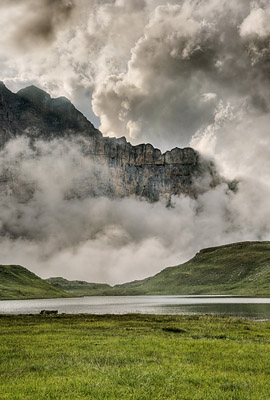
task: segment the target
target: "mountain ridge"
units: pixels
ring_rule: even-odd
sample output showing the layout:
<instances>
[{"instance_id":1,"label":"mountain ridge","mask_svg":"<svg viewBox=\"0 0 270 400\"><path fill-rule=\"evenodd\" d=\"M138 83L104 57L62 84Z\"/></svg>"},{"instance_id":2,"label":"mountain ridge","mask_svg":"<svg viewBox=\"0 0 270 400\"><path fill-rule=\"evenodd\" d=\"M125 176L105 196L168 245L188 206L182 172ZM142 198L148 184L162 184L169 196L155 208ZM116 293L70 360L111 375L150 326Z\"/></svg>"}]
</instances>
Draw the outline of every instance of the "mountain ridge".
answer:
<instances>
[{"instance_id":1,"label":"mountain ridge","mask_svg":"<svg viewBox=\"0 0 270 400\"><path fill-rule=\"evenodd\" d=\"M32 85L20 90L17 94L12 93L2 82L0 86L0 147L4 148L10 140L20 137L29 138L31 146L38 140L48 141L58 139L64 139L78 145L83 155L90 158L102 167L105 172L102 177L98 177L96 188L89 188L85 192L85 196L91 195L95 196L120 197L133 196L145 199L152 202L165 198L169 201L171 196L185 195L195 197L225 181L219 176L212 161L204 159L198 152L191 148L175 148L164 153L153 147L150 143L133 146L124 138L112 138L104 137L83 114L76 109L68 99L62 97L54 99L46 92Z\"/></svg>"}]
</instances>

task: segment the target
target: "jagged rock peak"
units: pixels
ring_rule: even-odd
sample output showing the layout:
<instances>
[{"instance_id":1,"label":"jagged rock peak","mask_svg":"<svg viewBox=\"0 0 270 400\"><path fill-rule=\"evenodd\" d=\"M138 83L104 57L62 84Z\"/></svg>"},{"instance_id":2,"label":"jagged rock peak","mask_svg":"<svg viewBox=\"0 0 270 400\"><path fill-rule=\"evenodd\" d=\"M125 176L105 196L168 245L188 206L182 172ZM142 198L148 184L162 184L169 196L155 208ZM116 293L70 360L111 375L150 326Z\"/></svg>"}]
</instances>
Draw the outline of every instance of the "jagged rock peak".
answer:
<instances>
[{"instance_id":1,"label":"jagged rock peak","mask_svg":"<svg viewBox=\"0 0 270 400\"><path fill-rule=\"evenodd\" d=\"M3 83L0 86L0 134L0 147L12 137L24 134L31 138L49 139L71 135L78 135L100 137L101 133L92 125L80 111L76 109L72 103L66 97L53 98L45 91L33 85L20 90L15 94L8 90Z\"/></svg>"},{"instance_id":2,"label":"jagged rock peak","mask_svg":"<svg viewBox=\"0 0 270 400\"><path fill-rule=\"evenodd\" d=\"M3 81L0 81L0 93L3 92L7 92L12 93L6 86Z\"/></svg>"},{"instance_id":3,"label":"jagged rock peak","mask_svg":"<svg viewBox=\"0 0 270 400\"><path fill-rule=\"evenodd\" d=\"M18 91L17 94L21 97L26 99L35 104L43 105L44 106L48 104L51 100L51 96L45 91L39 88L34 85L30 85L30 86L24 88Z\"/></svg>"},{"instance_id":4,"label":"jagged rock peak","mask_svg":"<svg viewBox=\"0 0 270 400\"><path fill-rule=\"evenodd\" d=\"M69 105L75 108L72 104L69 99L63 96L57 98L53 98L45 91L34 85L30 85L30 86L24 88L18 91L17 94L18 95L23 98L28 100L32 103L36 105L43 106L47 107L50 103L56 106L59 105L65 106Z\"/></svg>"}]
</instances>

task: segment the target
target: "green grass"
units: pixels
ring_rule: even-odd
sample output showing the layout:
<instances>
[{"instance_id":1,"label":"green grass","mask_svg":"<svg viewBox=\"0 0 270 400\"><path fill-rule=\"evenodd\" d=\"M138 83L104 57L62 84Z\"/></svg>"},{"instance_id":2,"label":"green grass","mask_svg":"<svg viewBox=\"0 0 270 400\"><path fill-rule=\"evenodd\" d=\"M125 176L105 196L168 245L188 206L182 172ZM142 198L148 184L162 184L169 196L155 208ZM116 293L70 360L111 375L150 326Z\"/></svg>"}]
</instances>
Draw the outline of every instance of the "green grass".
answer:
<instances>
[{"instance_id":1,"label":"green grass","mask_svg":"<svg viewBox=\"0 0 270 400\"><path fill-rule=\"evenodd\" d=\"M162 316L128 315L118 316L62 315L51 317L35 316L0 316L0 398L16 400L99 399L176 400L270 400L270 322L257 322L240 319L204 316Z\"/></svg>"},{"instance_id":2,"label":"green grass","mask_svg":"<svg viewBox=\"0 0 270 400\"><path fill-rule=\"evenodd\" d=\"M49 284L25 268L21 266L17 265L0 265L0 300L7 299L18 299L41 298L47 298L68 297L68 295L62 291Z\"/></svg>"},{"instance_id":3,"label":"green grass","mask_svg":"<svg viewBox=\"0 0 270 400\"><path fill-rule=\"evenodd\" d=\"M168 267L153 277L138 281L131 282L123 285L117 285L113 290L115 294L128 295L150 294L154 295L165 294L228 294L233 295L270 296L270 242L242 242L216 247L201 250L196 256L189 261L181 265L174 267Z\"/></svg>"}]
</instances>

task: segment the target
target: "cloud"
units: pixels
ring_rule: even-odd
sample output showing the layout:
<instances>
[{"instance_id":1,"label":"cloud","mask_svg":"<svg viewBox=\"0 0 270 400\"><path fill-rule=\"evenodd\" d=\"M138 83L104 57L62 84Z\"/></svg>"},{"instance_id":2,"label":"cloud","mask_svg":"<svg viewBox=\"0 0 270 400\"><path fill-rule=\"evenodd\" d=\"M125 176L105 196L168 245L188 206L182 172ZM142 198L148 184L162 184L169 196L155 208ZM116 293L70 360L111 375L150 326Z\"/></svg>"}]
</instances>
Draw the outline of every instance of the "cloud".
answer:
<instances>
[{"instance_id":1,"label":"cloud","mask_svg":"<svg viewBox=\"0 0 270 400\"><path fill-rule=\"evenodd\" d=\"M170 3L158 6L150 14L141 36L131 50L131 54L126 71L113 72L101 81L96 82L93 98L94 110L101 120L101 130L110 135L126 135L135 143L146 140L164 148L169 145L187 145L196 131L205 127L214 122L216 108L220 102L229 103L237 107L246 104L247 115L251 108L263 113L268 112L269 96L264 87L269 80L267 69L269 54L267 26L269 19L268 9L261 3L260 11L263 15L252 29L260 26L264 29L263 36L254 41L254 37L245 34L256 10L250 10L252 3L241 1L237 5L233 2L219 2L211 1L199 2L183 1L176 4ZM209 98L208 93L214 94Z\"/></svg>"},{"instance_id":2,"label":"cloud","mask_svg":"<svg viewBox=\"0 0 270 400\"><path fill-rule=\"evenodd\" d=\"M0 154L0 174L1 180L0 203L0 263L16 263L24 265L43 277L59 275L72 279L82 279L90 281L116 283L143 278L156 273L166 266L185 261L201 248L241 240L269 239L270 234L268 201L270 192L269 187L257 180L251 182L243 177L237 193L229 192L227 185L221 185L193 199L183 196L172 198L173 208L166 208L166 202L150 203L133 198L111 199L100 196L89 196L98 181L106 182L106 171L103 166L93 162L82 150L84 146L78 141L54 140L50 142L36 142L33 148L24 137L10 142Z\"/></svg>"},{"instance_id":3,"label":"cloud","mask_svg":"<svg viewBox=\"0 0 270 400\"><path fill-rule=\"evenodd\" d=\"M214 122L216 108L220 102L238 107L246 103L246 114L252 109L261 113L269 113L268 73L269 55L269 6L267 1L226 1L208 0L197 2L189 0L153 1L149 0L127 1L94 0L60 1L47 0L42 2L18 1L1 3L1 19L2 33L0 43L1 78L13 89L32 83L37 84L55 96L64 95L76 103L89 117L93 117L90 104L92 97L92 107L101 124L100 128L104 134L119 137L124 135L135 144L146 141L165 150L177 146L186 146L196 132Z\"/></svg>"},{"instance_id":4,"label":"cloud","mask_svg":"<svg viewBox=\"0 0 270 400\"><path fill-rule=\"evenodd\" d=\"M7 28L7 32L5 32L5 40L14 45L18 51L23 51L27 50L33 46L45 45L52 42L56 39L57 31L67 24L72 16L73 11L75 7L73 0L15 0L7 2L1 2L0 8L3 13L1 18L5 28ZM6 19L8 16L12 18L14 25L8 24Z\"/></svg>"},{"instance_id":5,"label":"cloud","mask_svg":"<svg viewBox=\"0 0 270 400\"><path fill-rule=\"evenodd\" d=\"M249 15L245 18L240 27L240 33L242 37L250 36L263 38L268 37L270 33L269 21L270 17L270 6L265 9L257 6L252 9Z\"/></svg>"}]
</instances>

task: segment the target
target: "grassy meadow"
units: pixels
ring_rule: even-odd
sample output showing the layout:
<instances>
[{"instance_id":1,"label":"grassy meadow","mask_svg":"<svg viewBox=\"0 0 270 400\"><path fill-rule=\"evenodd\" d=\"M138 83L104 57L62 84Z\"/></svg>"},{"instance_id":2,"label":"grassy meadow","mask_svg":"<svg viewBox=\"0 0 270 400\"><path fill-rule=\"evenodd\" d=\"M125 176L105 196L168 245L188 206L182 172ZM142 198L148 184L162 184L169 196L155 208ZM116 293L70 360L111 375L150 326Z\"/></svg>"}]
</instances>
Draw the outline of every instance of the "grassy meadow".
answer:
<instances>
[{"instance_id":1,"label":"grassy meadow","mask_svg":"<svg viewBox=\"0 0 270 400\"><path fill-rule=\"evenodd\" d=\"M0 323L0 399L26 400L61 399L74 400L79 399L152 400L156 399L185 400L270 400L270 322L260 322L224 317L202 316L106 315L102 316L86 315L64 315L54 316L26 315L19 316L1 315Z\"/></svg>"}]
</instances>

